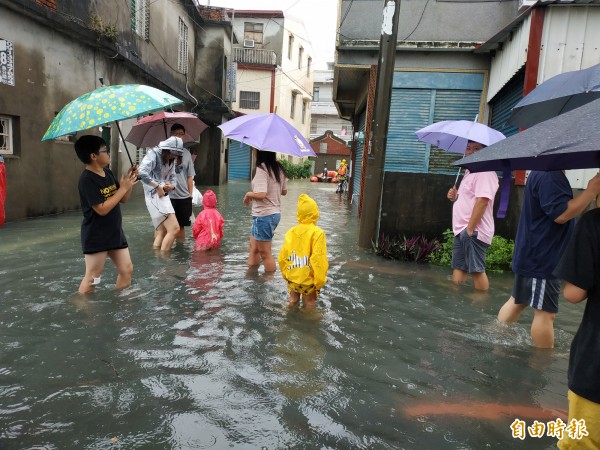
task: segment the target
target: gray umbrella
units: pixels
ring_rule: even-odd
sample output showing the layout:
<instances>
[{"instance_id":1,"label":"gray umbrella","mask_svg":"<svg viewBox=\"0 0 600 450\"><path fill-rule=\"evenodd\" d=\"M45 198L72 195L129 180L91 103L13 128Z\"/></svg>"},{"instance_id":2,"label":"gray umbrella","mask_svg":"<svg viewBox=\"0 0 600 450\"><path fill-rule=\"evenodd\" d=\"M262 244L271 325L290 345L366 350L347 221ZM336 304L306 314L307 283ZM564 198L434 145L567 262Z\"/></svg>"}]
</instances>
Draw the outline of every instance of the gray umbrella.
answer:
<instances>
[{"instance_id":1,"label":"gray umbrella","mask_svg":"<svg viewBox=\"0 0 600 450\"><path fill-rule=\"evenodd\" d=\"M536 125L522 132L502 140L467 157L454 162L453 165L464 167L473 172L493 171L530 170L554 170L592 168L600 167L600 99L599 99L578 108Z\"/></svg>"},{"instance_id":2,"label":"gray umbrella","mask_svg":"<svg viewBox=\"0 0 600 450\"><path fill-rule=\"evenodd\" d=\"M536 124L572 110L592 101L600 98L600 64L586 69L562 73L547 80L539 85L518 103L512 110L511 116L507 122L508 124L522 128L528 128Z\"/></svg>"}]
</instances>

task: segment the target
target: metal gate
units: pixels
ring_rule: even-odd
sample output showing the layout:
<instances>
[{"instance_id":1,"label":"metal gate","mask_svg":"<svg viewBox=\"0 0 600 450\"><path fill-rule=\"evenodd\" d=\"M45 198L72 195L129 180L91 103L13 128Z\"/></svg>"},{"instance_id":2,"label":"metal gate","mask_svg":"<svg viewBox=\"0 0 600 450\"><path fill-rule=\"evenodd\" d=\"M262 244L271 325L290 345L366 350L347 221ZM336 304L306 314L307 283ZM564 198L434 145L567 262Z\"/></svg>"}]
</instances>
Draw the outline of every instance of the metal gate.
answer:
<instances>
[{"instance_id":1,"label":"metal gate","mask_svg":"<svg viewBox=\"0 0 600 450\"><path fill-rule=\"evenodd\" d=\"M229 181L240 180L250 180L250 172L251 150L249 146L233 140L229 140L228 178Z\"/></svg>"}]
</instances>

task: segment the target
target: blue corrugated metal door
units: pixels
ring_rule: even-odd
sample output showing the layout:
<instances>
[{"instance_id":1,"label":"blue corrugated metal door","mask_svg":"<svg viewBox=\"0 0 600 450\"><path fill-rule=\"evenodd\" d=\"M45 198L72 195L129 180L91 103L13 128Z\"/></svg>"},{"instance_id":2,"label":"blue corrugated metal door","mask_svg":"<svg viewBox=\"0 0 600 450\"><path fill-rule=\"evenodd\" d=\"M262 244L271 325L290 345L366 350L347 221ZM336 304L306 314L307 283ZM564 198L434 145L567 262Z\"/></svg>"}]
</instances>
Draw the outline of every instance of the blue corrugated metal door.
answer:
<instances>
[{"instance_id":1,"label":"blue corrugated metal door","mask_svg":"<svg viewBox=\"0 0 600 450\"><path fill-rule=\"evenodd\" d=\"M250 168L251 150L249 146L233 140L230 140L229 145L228 176L228 181L241 180L250 180Z\"/></svg>"},{"instance_id":2,"label":"blue corrugated metal door","mask_svg":"<svg viewBox=\"0 0 600 450\"><path fill-rule=\"evenodd\" d=\"M496 94L490 103L491 111L491 127L501 132L507 137L519 133L516 127L507 125L506 122L509 118L513 107L523 98L524 78L524 69L522 69Z\"/></svg>"},{"instance_id":3,"label":"blue corrugated metal door","mask_svg":"<svg viewBox=\"0 0 600 450\"><path fill-rule=\"evenodd\" d=\"M415 131L426 126L431 123L430 112L432 108L433 90L427 89L393 89L390 111L384 171L421 173L427 172L428 162L427 145L416 138Z\"/></svg>"},{"instance_id":4,"label":"blue corrugated metal door","mask_svg":"<svg viewBox=\"0 0 600 450\"><path fill-rule=\"evenodd\" d=\"M361 188L362 164L363 164L364 144L364 137L361 141L357 141L356 148L356 156L352 174L353 180L353 197L357 199L359 197ZM358 131L363 132L363 137L366 129L366 110L364 110L359 117L358 127Z\"/></svg>"},{"instance_id":5,"label":"blue corrugated metal door","mask_svg":"<svg viewBox=\"0 0 600 450\"><path fill-rule=\"evenodd\" d=\"M478 115L481 98L481 90L437 90L435 94L435 103L433 123L445 120L474 120ZM431 173L456 175L457 168L450 164L463 156L452 152L451 153L431 145L429 153L429 165L428 172Z\"/></svg>"}]
</instances>

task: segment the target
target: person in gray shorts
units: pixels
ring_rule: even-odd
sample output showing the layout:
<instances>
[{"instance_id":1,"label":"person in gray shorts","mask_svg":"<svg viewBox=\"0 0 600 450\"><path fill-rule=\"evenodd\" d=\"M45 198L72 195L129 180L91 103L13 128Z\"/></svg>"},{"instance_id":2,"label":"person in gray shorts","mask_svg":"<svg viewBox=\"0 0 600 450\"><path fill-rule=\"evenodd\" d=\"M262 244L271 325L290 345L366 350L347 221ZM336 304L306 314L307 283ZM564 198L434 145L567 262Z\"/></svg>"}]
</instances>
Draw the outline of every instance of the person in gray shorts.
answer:
<instances>
[{"instance_id":1,"label":"person in gray shorts","mask_svg":"<svg viewBox=\"0 0 600 450\"><path fill-rule=\"evenodd\" d=\"M184 148L182 157L177 159L177 163L175 169L175 177L176 183L175 188L169 195L180 228L176 238L181 241L185 236L185 227L191 226L192 204L192 197L195 173L194 164L189 150ZM177 122L171 126L170 134L182 138L186 135L185 127Z\"/></svg>"},{"instance_id":2,"label":"person in gray shorts","mask_svg":"<svg viewBox=\"0 0 600 450\"><path fill-rule=\"evenodd\" d=\"M527 180L515 243L512 266L515 277L512 295L499 311L498 320L504 323L512 323L518 321L521 313L527 306L534 308L534 315L531 327L531 335L533 346L540 348L554 348L554 331L553 324L558 308L558 300L560 289L560 282L553 273L570 239L574 225L573 218L582 213L600 192L600 174L589 180L587 188L577 197L573 199L573 192L568 180L562 171L532 171Z\"/></svg>"}]
</instances>

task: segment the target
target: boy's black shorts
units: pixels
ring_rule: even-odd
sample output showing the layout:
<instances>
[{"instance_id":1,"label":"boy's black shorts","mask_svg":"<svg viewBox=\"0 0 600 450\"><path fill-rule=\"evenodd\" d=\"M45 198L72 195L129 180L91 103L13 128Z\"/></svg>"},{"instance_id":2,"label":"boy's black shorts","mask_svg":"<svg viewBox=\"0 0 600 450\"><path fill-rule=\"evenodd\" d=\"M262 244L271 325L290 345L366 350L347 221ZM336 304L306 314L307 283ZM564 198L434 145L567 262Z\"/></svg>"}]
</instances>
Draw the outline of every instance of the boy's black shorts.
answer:
<instances>
[{"instance_id":1,"label":"boy's black shorts","mask_svg":"<svg viewBox=\"0 0 600 450\"><path fill-rule=\"evenodd\" d=\"M180 227L191 226L192 204L192 198L190 197L185 199L170 199L173 206L175 212L176 218Z\"/></svg>"}]
</instances>

